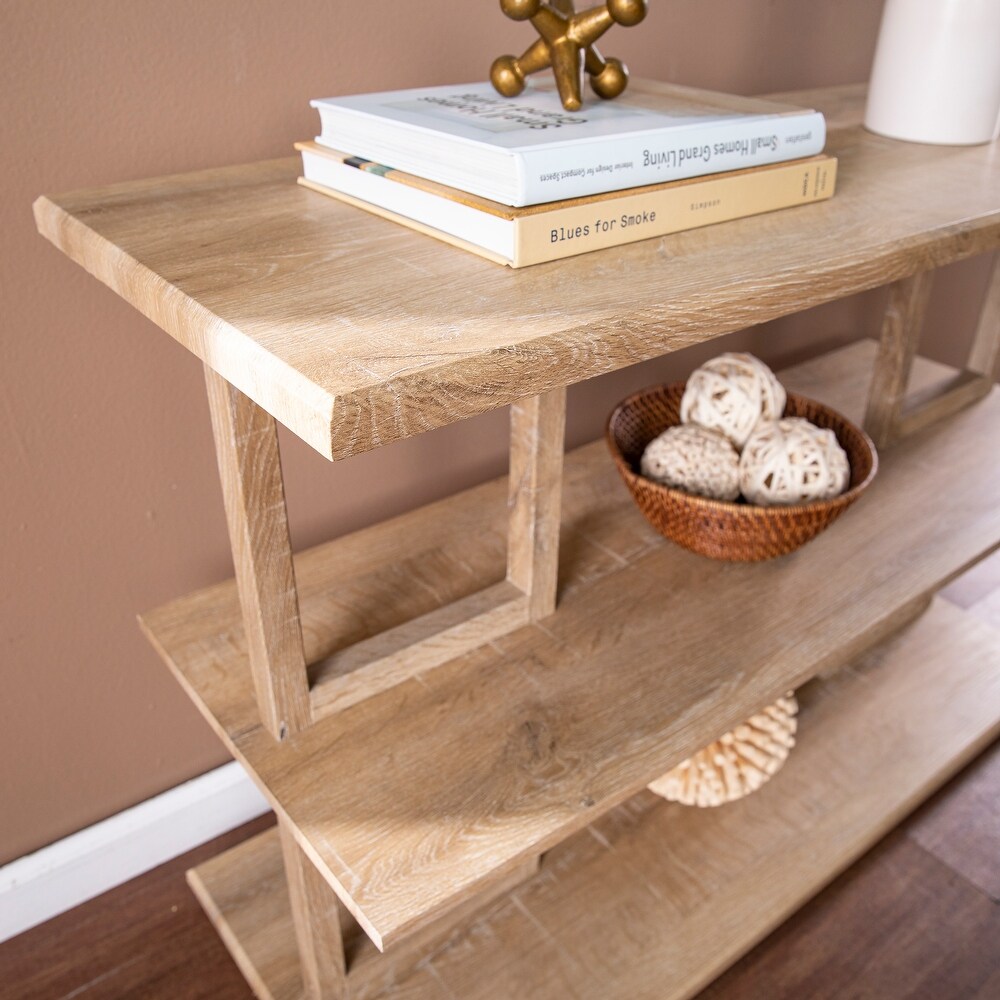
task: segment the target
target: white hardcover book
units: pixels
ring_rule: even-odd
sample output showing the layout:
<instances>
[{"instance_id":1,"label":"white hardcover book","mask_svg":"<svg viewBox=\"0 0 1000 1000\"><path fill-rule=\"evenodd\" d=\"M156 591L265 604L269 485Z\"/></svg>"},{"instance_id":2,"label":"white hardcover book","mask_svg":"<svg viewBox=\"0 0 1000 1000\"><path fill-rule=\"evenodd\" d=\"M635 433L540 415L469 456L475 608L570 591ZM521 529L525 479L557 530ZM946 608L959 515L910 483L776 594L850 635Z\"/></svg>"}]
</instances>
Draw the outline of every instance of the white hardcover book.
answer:
<instances>
[{"instance_id":1,"label":"white hardcover book","mask_svg":"<svg viewBox=\"0 0 1000 1000\"><path fill-rule=\"evenodd\" d=\"M515 247L514 221L414 187L390 182L381 177L347 165L329 156L301 147L303 161L303 174L306 180L418 222L482 248L505 260L513 260Z\"/></svg>"},{"instance_id":2,"label":"white hardcover book","mask_svg":"<svg viewBox=\"0 0 1000 1000\"><path fill-rule=\"evenodd\" d=\"M608 103L590 95L580 112L565 112L551 80L533 81L519 98L502 98L486 83L395 91L312 101L322 120L318 144L352 153L506 205L525 206L802 158L822 152L825 141L825 123L822 114L773 102L633 79L624 95Z\"/></svg>"}]
</instances>

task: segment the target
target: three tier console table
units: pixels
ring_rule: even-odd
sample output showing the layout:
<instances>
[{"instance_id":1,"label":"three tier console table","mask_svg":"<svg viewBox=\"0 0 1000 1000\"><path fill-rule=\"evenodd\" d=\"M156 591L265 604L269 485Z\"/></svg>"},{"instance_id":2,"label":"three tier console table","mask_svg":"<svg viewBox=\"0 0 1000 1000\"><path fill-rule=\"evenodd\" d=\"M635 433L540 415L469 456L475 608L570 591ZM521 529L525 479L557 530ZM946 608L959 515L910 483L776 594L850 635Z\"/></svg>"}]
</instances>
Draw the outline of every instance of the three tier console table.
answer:
<instances>
[{"instance_id":1,"label":"three tier console table","mask_svg":"<svg viewBox=\"0 0 1000 1000\"><path fill-rule=\"evenodd\" d=\"M992 633L932 596L940 586L1000 544L1000 396L993 387L1000 336L1000 268L996 264L974 347L962 372L916 357L917 336L934 268L1000 247L1000 148L934 148L889 141L860 129L861 87L783 95L826 112L841 177L832 201L513 272L301 188L295 160L272 161L38 199L34 210L42 234L203 360L237 578L142 615L142 627L190 697L275 808L278 826L190 872L191 885L260 998L649 998L689 997L823 886L1000 731L1000 654ZM884 283L891 286L881 342L858 342L783 373L786 384L865 422L881 447L881 473L863 500L816 541L782 560L753 565L713 563L665 543L637 513L600 441L563 455L567 385ZM296 555L290 547L275 421L279 420L327 459L337 460L504 405L511 405L510 476ZM758 794L719 810L684 809L644 791L650 781L780 695L803 685L800 743L783 772Z\"/></svg>"}]
</instances>

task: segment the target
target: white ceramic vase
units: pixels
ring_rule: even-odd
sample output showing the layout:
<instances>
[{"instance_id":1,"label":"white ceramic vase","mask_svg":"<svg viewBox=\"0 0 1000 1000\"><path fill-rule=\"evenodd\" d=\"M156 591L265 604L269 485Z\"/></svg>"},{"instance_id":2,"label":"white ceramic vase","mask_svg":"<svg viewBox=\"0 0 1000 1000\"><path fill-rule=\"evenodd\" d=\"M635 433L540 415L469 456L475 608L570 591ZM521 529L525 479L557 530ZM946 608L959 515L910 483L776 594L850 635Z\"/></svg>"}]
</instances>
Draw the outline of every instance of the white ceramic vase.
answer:
<instances>
[{"instance_id":1,"label":"white ceramic vase","mask_svg":"<svg viewBox=\"0 0 1000 1000\"><path fill-rule=\"evenodd\" d=\"M1000 0L886 0L870 83L865 125L872 131L894 138L916 142L960 145L989 142L1000 134Z\"/></svg>"}]
</instances>

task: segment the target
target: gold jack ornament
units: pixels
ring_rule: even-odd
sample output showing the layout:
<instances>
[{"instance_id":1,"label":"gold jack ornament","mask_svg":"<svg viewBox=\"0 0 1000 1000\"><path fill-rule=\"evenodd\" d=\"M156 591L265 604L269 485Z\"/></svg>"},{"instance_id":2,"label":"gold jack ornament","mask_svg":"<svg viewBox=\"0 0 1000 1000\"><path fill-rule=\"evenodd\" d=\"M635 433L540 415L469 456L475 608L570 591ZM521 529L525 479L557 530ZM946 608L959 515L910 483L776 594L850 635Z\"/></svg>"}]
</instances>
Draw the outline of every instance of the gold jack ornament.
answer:
<instances>
[{"instance_id":1,"label":"gold jack ornament","mask_svg":"<svg viewBox=\"0 0 1000 1000\"><path fill-rule=\"evenodd\" d=\"M599 97L609 99L619 96L627 87L628 73L626 66L616 58L604 59L593 45L615 22L627 27L641 23L647 12L647 0L607 0L604 4L576 13L573 0L500 0L501 11L515 21L530 20L541 37L519 58L509 55L499 56L491 67L490 78L495 89L505 97L515 97L524 90L526 75L551 66L562 103L567 111L576 111L581 107L583 70L589 74L592 88Z\"/></svg>"}]
</instances>

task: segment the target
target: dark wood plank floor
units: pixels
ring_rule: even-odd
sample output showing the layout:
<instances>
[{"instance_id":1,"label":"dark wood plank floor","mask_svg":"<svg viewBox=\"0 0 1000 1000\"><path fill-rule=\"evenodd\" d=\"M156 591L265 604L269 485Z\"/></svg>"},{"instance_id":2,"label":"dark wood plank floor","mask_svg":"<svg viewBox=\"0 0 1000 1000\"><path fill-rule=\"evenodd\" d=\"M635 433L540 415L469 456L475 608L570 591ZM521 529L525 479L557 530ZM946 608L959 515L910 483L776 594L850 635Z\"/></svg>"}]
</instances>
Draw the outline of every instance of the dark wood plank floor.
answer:
<instances>
[{"instance_id":1,"label":"dark wood plank floor","mask_svg":"<svg viewBox=\"0 0 1000 1000\"><path fill-rule=\"evenodd\" d=\"M1000 999L1000 992L990 992L1000 980L1000 897L987 891L1000 864L1000 824L996 823L995 803L1000 797L1000 744L994 745L920 810L700 995L700 1000L760 1000L764 998L800 998L806 1000L957 1000L964 998ZM957 843L976 845L967 858L951 848L950 833ZM946 848L940 853L923 844L929 832Z\"/></svg>"},{"instance_id":2,"label":"dark wood plank floor","mask_svg":"<svg viewBox=\"0 0 1000 1000\"><path fill-rule=\"evenodd\" d=\"M881 843L701 994L701 1000L1000 1000L1000 744L995 744ZM184 871L271 824L273 817L264 817L0 945L0 1000L117 1000L122 997L149 1000L250 1000L252 994L184 882ZM952 585L944 594L977 616L1000 627L1000 556L987 560L978 572Z\"/></svg>"},{"instance_id":3,"label":"dark wood plank floor","mask_svg":"<svg viewBox=\"0 0 1000 1000\"><path fill-rule=\"evenodd\" d=\"M0 999L5 1000L104 1000L127 998L150 1000L248 1000L252 993L186 884L185 871L273 824L270 814L202 846L0 945Z\"/></svg>"}]
</instances>

